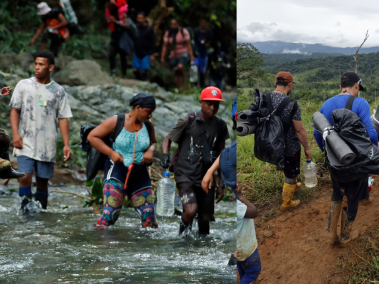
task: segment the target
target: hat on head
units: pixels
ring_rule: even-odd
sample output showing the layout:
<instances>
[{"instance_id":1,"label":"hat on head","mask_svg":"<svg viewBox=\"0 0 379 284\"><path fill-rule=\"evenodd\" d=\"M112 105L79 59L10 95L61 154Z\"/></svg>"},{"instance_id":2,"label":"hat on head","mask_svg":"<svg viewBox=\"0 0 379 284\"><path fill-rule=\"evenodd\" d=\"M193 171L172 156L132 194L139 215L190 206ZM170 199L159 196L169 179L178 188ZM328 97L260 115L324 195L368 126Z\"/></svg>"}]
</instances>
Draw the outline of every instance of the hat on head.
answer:
<instances>
[{"instance_id":1,"label":"hat on head","mask_svg":"<svg viewBox=\"0 0 379 284\"><path fill-rule=\"evenodd\" d=\"M50 8L46 2L42 2L37 5L38 10L37 14L40 15L45 15L49 13L52 9Z\"/></svg>"},{"instance_id":2,"label":"hat on head","mask_svg":"<svg viewBox=\"0 0 379 284\"><path fill-rule=\"evenodd\" d=\"M142 108L156 108L156 102L154 96L150 94L144 93L138 93L137 95L133 97L130 101L130 106L134 107L139 105Z\"/></svg>"},{"instance_id":3,"label":"hat on head","mask_svg":"<svg viewBox=\"0 0 379 284\"><path fill-rule=\"evenodd\" d=\"M359 76L355 72L351 71L346 71L348 72L343 73L341 77L341 84L343 83L347 83L349 82L357 84L358 82L359 86L359 90L361 91L364 91L365 89L361 84L361 80Z\"/></svg>"},{"instance_id":4,"label":"hat on head","mask_svg":"<svg viewBox=\"0 0 379 284\"><path fill-rule=\"evenodd\" d=\"M126 1L124 0L116 0L115 2L115 6L119 8L120 8L127 5Z\"/></svg>"},{"instance_id":5,"label":"hat on head","mask_svg":"<svg viewBox=\"0 0 379 284\"><path fill-rule=\"evenodd\" d=\"M290 72L282 71L278 73L277 72L276 78L276 82L289 83L294 82L293 80L293 76Z\"/></svg>"},{"instance_id":6,"label":"hat on head","mask_svg":"<svg viewBox=\"0 0 379 284\"><path fill-rule=\"evenodd\" d=\"M203 89L203 91L201 93L200 100L209 101L220 101L224 102L224 100L222 98L222 93L220 89L216 87L210 86Z\"/></svg>"}]
</instances>

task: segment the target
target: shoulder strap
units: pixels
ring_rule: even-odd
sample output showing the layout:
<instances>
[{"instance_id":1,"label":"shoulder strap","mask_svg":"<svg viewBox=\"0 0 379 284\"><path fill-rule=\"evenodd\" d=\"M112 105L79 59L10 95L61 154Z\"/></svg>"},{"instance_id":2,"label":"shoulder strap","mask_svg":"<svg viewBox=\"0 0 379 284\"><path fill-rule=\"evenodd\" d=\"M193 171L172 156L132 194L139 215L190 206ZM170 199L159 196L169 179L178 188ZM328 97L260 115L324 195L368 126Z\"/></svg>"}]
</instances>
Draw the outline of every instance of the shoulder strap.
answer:
<instances>
[{"instance_id":1,"label":"shoulder strap","mask_svg":"<svg viewBox=\"0 0 379 284\"><path fill-rule=\"evenodd\" d=\"M152 125L150 121L145 121L147 122L144 122L146 128L148 132L150 140L150 145L151 143L151 137Z\"/></svg>"},{"instance_id":2,"label":"shoulder strap","mask_svg":"<svg viewBox=\"0 0 379 284\"><path fill-rule=\"evenodd\" d=\"M188 115L187 129L189 129L191 126L194 120L195 120L196 114L195 112L190 112Z\"/></svg>"},{"instance_id":3,"label":"shoulder strap","mask_svg":"<svg viewBox=\"0 0 379 284\"><path fill-rule=\"evenodd\" d=\"M271 93L266 93L268 94L265 94L267 105L268 108L270 113L274 112L273 111L273 107L272 102ZM256 91L258 91L257 89Z\"/></svg>"},{"instance_id":4,"label":"shoulder strap","mask_svg":"<svg viewBox=\"0 0 379 284\"><path fill-rule=\"evenodd\" d=\"M275 112L275 115L280 116L282 113L284 109L291 100L289 97L286 97L279 105Z\"/></svg>"},{"instance_id":5,"label":"shoulder strap","mask_svg":"<svg viewBox=\"0 0 379 284\"><path fill-rule=\"evenodd\" d=\"M348 98L345 108L351 110L352 110L352 106L354 101L356 98L357 97L352 95Z\"/></svg>"},{"instance_id":6,"label":"shoulder strap","mask_svg":"<svg viewBox=\"0 0 379 284\"><path fill-rule=\"evenodd\" d=\"M125 114L123 113L119 113L117 116L117 120L116 125L112 133L110 138L112 142L113 143L116 139L119 134L122 130L124 126L125 122Z\"/></svg>"}]
</instances>

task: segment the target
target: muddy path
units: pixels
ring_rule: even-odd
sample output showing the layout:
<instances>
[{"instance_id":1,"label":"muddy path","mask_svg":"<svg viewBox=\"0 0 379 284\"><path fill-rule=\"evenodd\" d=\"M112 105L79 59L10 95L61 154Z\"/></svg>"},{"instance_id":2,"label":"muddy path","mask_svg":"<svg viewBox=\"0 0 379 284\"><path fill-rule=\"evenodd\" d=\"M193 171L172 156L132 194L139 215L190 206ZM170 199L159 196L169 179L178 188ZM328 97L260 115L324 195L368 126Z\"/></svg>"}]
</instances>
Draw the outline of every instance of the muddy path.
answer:
<instances>
[{"instance_id":1,"label":"muddy path","mask_svg":"<svg viewBox=\"0 0 379 284\"><path fill-rule=\"evenodd\" d=\"M337 273L337 263L338 259L344 253L348 252L349 248L332 247L326 242L327 226L327 221L332 191L332 184L326 184L310 202L305 202L291 212L280 213L279 216L264 223L256 229L259 245L258 247L261 258L262 266L262 271L256 283L264 284L299 283L319 284L324 283L328 277L332 283L339 283L341 280ZM360 235L367 229L376 224L379 220L379 181L377 175L372 192L373 202L367 205L360 202L354 228L360 229ZM338 226L338 234L340 231L340 223Z\"/></svg>"}]
</instances>

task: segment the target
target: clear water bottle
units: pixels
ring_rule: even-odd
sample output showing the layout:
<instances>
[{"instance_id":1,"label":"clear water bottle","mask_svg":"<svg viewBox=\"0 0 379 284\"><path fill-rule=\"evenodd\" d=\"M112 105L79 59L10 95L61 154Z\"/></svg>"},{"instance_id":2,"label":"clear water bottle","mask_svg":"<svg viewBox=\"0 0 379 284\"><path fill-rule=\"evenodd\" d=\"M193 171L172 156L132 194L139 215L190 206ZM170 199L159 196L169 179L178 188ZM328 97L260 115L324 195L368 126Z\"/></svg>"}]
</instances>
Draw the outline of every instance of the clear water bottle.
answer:
<instances>
[{"instance_id":1,"label":"clear water bottle","mask_svg":"<svg viewBox=\"0 0 379 284\"><path fill-rule=\"evenodd\" d=\"M194 62L191 62L190 75L190 82L193 83L197 83L198 81L198 69L196 65L195 66Z\"/></svg>"},{"instance_id":2,"label":"clear water bottle","mask_svg":"<svg viewBox=\"0 0 379 284\"><path fill-rule=\"evenodd\" d=\"M309 158L303 166L303 171L305 178L305 186L309 187L310 188L315 187L317 184L317 178L316 174L317 170L315 163L312 162Z\"/></svg>"},{"instance_id":3,"label":"clear water bottle","mask_svg":"<svg viewBox=\"0 0 379 284\"><path fill-rule=\"evenodd\" d=\"M174 182L170 177L170 173L168 172L164 172L163 177L163 178L159 180L157 187L157 204L156 206L157 214L161 216L172 216L174 213L175 207L174 203L175 197L175 186Z\"/></svg>"}]
</instances>

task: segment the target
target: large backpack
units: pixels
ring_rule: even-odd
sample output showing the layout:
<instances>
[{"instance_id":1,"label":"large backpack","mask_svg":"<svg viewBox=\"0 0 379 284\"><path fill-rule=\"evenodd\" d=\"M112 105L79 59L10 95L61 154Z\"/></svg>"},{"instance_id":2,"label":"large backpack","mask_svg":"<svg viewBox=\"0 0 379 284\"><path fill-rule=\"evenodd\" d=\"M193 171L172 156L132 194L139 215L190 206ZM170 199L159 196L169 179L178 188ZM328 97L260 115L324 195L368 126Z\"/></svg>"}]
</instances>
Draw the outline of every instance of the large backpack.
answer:
<instances>
[{"instance_id":1,"label":"large backpack","mask_svg":"<svg viewBox=\"0 0 379 284\"><path fill-rule=\"evenodd\" d=\"M379 150L377 146L372 143L369 135L362 121L358 115L352 111L352 107L355 96L350 96L346 104L345 108L334 110L332 114L333 123L333 128L346 143L354 153L356 157L350 164L341 167L331 166L328 156L327 151L325 151L327 164L329 165L331 175L336 179L343 182L349 182L369 174L379 174Z\"/></svg>"},{"instance_id":2,"label":"large backpack","mask_svg":"<svg viewBox=\"0 0 379 284\"><path fill-rule=\"evenodd\" d=\"M188 120L186 128L182 135L178 144L178 147L175 152L173 156L170 164L169 169L170 172L174 172L180 149L181 144L183 141L185 134L186 136L191 127L196 117L196 113L191 111L188 115ZM208 143L204 143L207 145L204 145L202 155L203 153L203 162L207 163L208 160L212 162L212 163L218 158L213 155L211 157L211 150L213 153L218 151L218 149L214 149L219 142L219 140L215 141L214 141L213 145L208 145ZM221 119L219 119L217 138L220 137L221 132L226 126L226 122Z\"/></svg>"},{"instance_id":3,"label":"large backpack","mask_svg":"<svg viewBox=\"0 0 379 284\"><path fill-rule=\"evenodd\" d=\"M258 119L258 125L255 132L255 138L254 153L256 157L261 160L275 165L280 168L284 168L286 134L291 124L284 124L281 120L280 116L287 105L291 102L295 101L291 113L291 118L297 109L297 105L296 101L288 97L283 100L276 109L273 109L271 93L267 93L265 97L267 103L268 115L265 116Z\"/></svg>"},{"instance_id":4,"label":"large backpack","mask_svg":"<svg viewBox=\"0 0 379 284\"><path fill-rule=\"evenodd\" d=\"M91 180L95 178L99 170L104 170L104 166L107 158L107 156L93 148L89 141L87 140L88 134L98 125L82 125L81 128L80 133L82 140L79 144L79 146L83 151L87 152L86 167L86 173L87 181ZM125 122L125 114L120 112L117 116L117 120L116 125L112 133L109 137L104 138L103 141L111 148L117 137L123 129ZM150 138L151 136L151 125L150 121L144 123L148 131Z\"/></svg>"}]
</instances>

